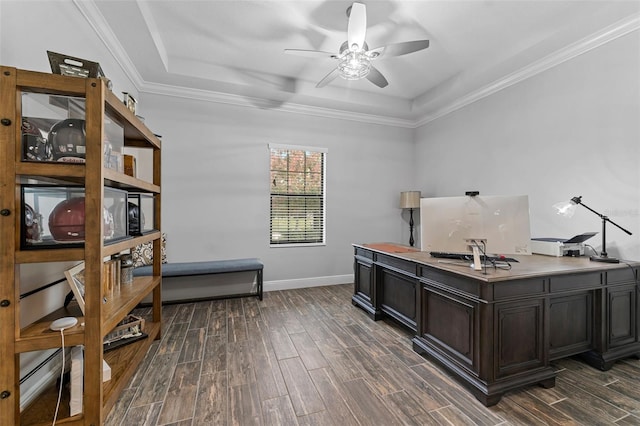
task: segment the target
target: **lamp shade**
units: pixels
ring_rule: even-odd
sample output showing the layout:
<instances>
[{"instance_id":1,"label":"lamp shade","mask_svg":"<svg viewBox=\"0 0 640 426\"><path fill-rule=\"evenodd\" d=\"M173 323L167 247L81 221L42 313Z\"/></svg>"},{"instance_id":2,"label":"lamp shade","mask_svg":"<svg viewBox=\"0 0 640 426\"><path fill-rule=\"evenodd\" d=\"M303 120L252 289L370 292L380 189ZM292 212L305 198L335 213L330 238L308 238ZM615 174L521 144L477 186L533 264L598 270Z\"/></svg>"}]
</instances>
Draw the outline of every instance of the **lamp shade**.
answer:
<instances>
[{"instance_id":1,"label":"lamp shade","mask_svg":"<svg viewBox=\"0 0 640 426\"><path fill-rule=\"evenodd\" d=\"M557 203L552 206L556 211L557 214L567 218L571 218L575 213L578 204L581 204L581 196L571 198L571 200Z\"/></svg>"},{"instance_id":2,"label":"lamp shade","mask_svg":"<svg viewBox=\"0 0 640 426\"><path fill-rule=\"evenodd\" d=\"M557 214L564 217L570 218L575 214L576 208L576 204L574 204L570 202L561 202L557 203L552 206L556 211Z\"/></svg>"},{"instance_id":3,"label":"lamp shade","mask_svg":"<svg viewBox=\"0 0 640 426\"><path fill-rule=\"evenodd\" d=\"M405 192L401 192L400 197L400 208L404 209L407 208L419 208L420 204L421 192L419 191L407 191Z\"/></svg>"}]
</instances>

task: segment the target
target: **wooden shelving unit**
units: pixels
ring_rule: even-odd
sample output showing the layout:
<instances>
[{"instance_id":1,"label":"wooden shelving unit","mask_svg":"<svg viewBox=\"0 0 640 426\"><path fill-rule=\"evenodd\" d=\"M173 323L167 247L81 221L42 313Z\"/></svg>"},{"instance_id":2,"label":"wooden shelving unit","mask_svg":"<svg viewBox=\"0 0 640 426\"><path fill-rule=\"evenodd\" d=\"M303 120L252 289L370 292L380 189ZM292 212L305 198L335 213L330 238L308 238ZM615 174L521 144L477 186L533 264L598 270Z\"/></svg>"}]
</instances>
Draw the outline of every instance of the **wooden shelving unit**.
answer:
<instances>
[{"instance_id":1,"label":"wooden shelving unit","mask_svg":"<svg viewBox=\"0 0 640 426\"><path fill-rule=\"evenodd\" d=\"M60 333L49 330L50 321L63 316L78 316L78 325L65 330L65 347L84 345L84 390L82 415L69 416L68 395L64 397L57 424L74 425L100 425L135 371L152 342L161 335L161 237L160 186L161 142L107 87L103 80L63 76L22 70L0 66L0 353L0 425L31 424L51 424L57 396L55 385L20 413L20 353L52 349L60 346ZM84 164L23 161L21 127L23 112L22 93L83 98L85 107L86 149ZM21 248L22 212L21 185L34 181L83 186L85 199L85 237L83 247L30 248L26 250ZM73 305L57 310L30 324L20 326L20 268L26 264L65 261L85 261L85 314ZM153 232L106 244L103 236L103 201L105 189L114 188L126 191L151 194L154 198ZM154 255L153 276L135 278L133 284L122 287L107 303L103 303L103 262L105 258L146 242L153 242ZM107 120L121 126L126 146L152 150L153 166L152 183L136 178L104 166L105 124ZM153 306L151 320L145 321L145 332L150 337L104 353L103 339L137 304L151 293ZM103 383L102 368L103 358L111 368L111 380Z\"/></svg>"}]
</instances>

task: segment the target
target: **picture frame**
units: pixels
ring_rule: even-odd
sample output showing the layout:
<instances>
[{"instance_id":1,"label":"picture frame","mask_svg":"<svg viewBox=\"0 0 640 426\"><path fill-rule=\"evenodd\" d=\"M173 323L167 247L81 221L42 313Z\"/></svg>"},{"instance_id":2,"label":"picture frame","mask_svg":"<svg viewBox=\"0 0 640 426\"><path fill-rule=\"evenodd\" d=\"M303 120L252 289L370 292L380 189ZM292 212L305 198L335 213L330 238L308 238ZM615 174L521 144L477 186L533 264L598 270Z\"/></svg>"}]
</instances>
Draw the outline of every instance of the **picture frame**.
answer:
<instances>
[{"instance_id":1,"label":"picture frame","mask_svg":"<svg viewBox=\"0 0 640 426\"><path fill-rule=\"evenodd\" d=\"M100 66L99 63L76 57L51 51L47 51L52 73L63 75L90 78L106 77Z\"/></svg>"},{"instance_id":2,"label":"picture frame","mask_svg":"<svg viewBox=\"0 0 640 426\"><path fill-rule=\"evenodd\" d=\"M84 276L85 264L86 263L82 262L81 263L65 271L64 273L68 283L83 314L85 313L85 303L84 299L85 289L85 280Z\"/></svg>"}]
</instances>

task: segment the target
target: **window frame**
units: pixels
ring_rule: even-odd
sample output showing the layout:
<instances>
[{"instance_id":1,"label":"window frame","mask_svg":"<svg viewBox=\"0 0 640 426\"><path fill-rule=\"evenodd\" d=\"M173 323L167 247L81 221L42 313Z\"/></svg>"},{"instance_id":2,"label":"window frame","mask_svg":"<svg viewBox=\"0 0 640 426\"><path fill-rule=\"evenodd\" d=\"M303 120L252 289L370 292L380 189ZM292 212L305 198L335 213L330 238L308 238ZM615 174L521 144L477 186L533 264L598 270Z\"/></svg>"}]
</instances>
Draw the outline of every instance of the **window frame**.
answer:
<instances>
[{"instance_id":1,"label":"window frame","mask_svg":"<svg viewBox=\"0 0 640 426\"><path fill-rule=\"evenodd\" d=\"M328 148L287 144L268 144L269 160L269 244L271 248L284 247L303 247L326 246L326 232L327 222L326 213L327 209L326 202L327 158ZM272 150L303 151L318 153L322 153L322 193L321 197L322 213L322 224L321 241L305 242L277 243L273 243L272 236L272 217L273 212L272 207L272 185L271 181L272 163Z\"/></svg>"}]
</instances>

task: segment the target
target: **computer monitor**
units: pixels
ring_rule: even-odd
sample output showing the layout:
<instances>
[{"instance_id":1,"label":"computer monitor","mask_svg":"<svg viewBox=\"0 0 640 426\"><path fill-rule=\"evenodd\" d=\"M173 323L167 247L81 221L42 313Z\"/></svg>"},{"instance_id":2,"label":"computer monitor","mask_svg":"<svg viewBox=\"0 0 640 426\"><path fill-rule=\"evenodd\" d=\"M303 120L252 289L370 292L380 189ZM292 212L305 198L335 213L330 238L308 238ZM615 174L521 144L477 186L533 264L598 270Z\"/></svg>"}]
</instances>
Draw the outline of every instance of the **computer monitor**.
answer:
<instances>
[{"instance_id":1,"label":"computer monitor","mask_svg":"<svg viewBox=\"0 0 640 426\"><path fill-rule=\"evenodd\" d=\"M421 224L421 250L429 252L434 251L453 253L473 253L473 241L477 243L483 242L487 255L531 255L531 243L528 196L477 196L422 198L420 214Z\"/></svg>"}]
</instances>

